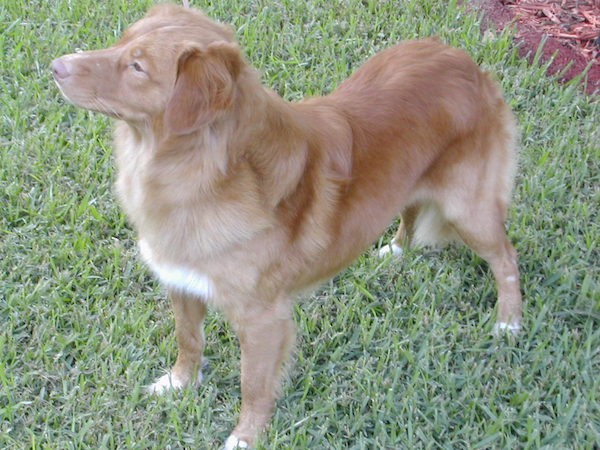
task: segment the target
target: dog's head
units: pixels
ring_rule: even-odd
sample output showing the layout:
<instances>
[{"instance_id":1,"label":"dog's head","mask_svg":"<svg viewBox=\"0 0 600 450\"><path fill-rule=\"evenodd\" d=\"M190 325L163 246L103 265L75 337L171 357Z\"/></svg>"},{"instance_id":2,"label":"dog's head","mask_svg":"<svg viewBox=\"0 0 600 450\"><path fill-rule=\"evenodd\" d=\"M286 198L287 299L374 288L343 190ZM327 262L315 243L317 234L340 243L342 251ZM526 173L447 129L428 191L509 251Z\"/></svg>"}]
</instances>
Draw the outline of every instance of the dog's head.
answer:
<instances>
[{"instance_id":1,"label":"dog's head","mask_svg":"<svg viewBox=\"0 0 600 450\"><path fill-rule=\"evenodd\" d=\"M244 60L229 28L212 21L199 12L171 5L161 5L154 8L142 19L129 28L115 45L107 49L66 55L53 61L52 68L55 80L65 97L76 106L96 111L137 125L163 123L170 133L187 134L201 127L232 106L236 93L236 81L245 64Z\"/></svg>"}]
</instances>

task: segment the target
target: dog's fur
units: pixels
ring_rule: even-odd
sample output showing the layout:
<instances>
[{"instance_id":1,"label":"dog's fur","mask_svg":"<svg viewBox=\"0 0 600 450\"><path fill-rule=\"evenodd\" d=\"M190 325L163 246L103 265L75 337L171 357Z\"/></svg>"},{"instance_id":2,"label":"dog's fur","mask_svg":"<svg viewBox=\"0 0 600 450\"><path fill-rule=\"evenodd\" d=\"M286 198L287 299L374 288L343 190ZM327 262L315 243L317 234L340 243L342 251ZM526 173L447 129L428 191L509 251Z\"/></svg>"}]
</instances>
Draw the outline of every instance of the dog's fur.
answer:
<instances>
[{"instance_id":1,"label":"dog's fur","mask_svg":"<svg viewBox=\"0 0 600 450\"><path fill-rule=\"evenodd\" d=\"M516 254L505 234L504 223L516 166L515 123L496 83L464 53L432 39L401 44L377 54L330 95L290 104L261 85L258 74L247 64L229 28L213 22L199 12L162 4L126 31L121 40L110 49L68 55L52 62L55 78L65 96L76 105L118 118L115 141L118 170L117 193L139 236L143 258L166 287L174 305L179 356L172 370L151 387L157 392L198 382L204 342L201 326L208 304L220 309L231 322L240 340L242 398L241 417L226 446L250 445L272 415L283 364L293 343L292 296L333 276L373 243L399 213L403 221L391 247L395 253L401 245L459 238L490 264L498 289L498 327L518 330L521 318L521 299Z\"/></svg>"}]
</instances>

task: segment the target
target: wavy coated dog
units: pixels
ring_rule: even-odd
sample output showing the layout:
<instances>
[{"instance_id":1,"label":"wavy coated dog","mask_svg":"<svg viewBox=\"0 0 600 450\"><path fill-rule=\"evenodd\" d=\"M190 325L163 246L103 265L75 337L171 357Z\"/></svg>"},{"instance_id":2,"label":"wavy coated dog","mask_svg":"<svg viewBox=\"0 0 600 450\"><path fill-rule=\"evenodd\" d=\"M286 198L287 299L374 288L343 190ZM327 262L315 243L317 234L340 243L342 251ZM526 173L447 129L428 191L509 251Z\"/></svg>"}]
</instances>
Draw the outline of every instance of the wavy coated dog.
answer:
<instances>
[{"instance_id":1,"label":"wavy coated dog","mask_svg":"<svg viewBox=\"0 0 600 450\"><path fill-rule=\"evenodd\" d=\"M402 221L394 240L381 251L400 254L403 245L461 240L489 263L498 288L498 328L516 331L520 326L522 307L516 253L505 234L504 223L516 166L516 126L498 85L463 52L432 39L402 43L374 56L331 94L291 104L261 85L259 74L250 67L228 27L212 21L200 12L171 5L160 5L131 27L112 48L63 56L52 63L54 76L65 97L73 104L117 118L115 137L118 197L137 232L142 258L167 290L173 305L179 353L173 369L150 387L158 393L200 383L204 341L202 324L208 305L221 310L234 328L241 346L241 411L239 422L226 442L226 448L250 447L272 416L284 363L294 342L293 296L335 275L374 242L398 214Z\"/></svg>"}]
</instances>

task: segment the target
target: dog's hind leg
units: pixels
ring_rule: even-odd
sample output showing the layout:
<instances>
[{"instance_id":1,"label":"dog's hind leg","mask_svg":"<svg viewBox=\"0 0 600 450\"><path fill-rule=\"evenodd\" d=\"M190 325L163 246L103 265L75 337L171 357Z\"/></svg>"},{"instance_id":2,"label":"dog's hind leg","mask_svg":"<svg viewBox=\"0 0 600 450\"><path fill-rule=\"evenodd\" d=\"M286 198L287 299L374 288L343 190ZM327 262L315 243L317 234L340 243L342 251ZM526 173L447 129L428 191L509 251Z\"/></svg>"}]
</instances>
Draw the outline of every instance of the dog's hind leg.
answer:
<instances>
[{"instance_id":1,"label":"dog's hind leg","mask_svg":"<svg viewBox=\"0 0 600 450\"><path fill-rule=\"evenodd\" d=\"M452 217L451 223L464 243L473 250L489 264L496 282L498 293L498 314L494 331L508 330L513 333L518 332L521 326L522 308L517 253L508 239L504 227L505 208L500 200L466 205L464 215Z\"/></svg>"},{"instance_id":2,"label":"dog's hind leg","mask_svg":"<svg viewBox=\"0 0 600 450\"><path fill-rule=\"evenodd\" d=\"M414 204L407 207L401 212L401 222L397 231L392 241L392 243L402 247L410 246L414 237L415 231L415 223L420 210L421 204Z\"/></svg>"},{"instance_id":3,"label":"dog's hind leg","mask_svg":"<svg viewBox=\"0 0 600 450\"><path fill-rule=\"evenodd\" d=\"M433 201L428 200L417 203L414 203L404 209L401 214L401 223L395 235L390 244L385 246L380 249L379 256L384 257L390 253L397 257L402 255L404 249L413 246L443 246L458 239L453 227L449 224L440 207Z\"/></svg>"},{"instance_id":4,"label":"dog's hind leg","mask_svg":"<svg viewBox=\"0 0 600 450\"><path fill-rule=\"evenodd\" d=\"M420 204L414 204L405 208L400 215L401 221L398 229L394 237L390 243L380 248L379 253L380 258L386 257L390 252L393 256L400 257L403 253L403 248L406 248L411 245L414 236L415 228L415 222L419 213L420 208Z\"/></svg>"},{"instance_id":5,"label":"dog's hind leg","mask_svg":"<svg viewBox=\"0 0 600 450\"><path fill-rule=\"evenodd\" d=\"M271 417L280 388L283 368L289 356L295 337L295 329L292 317L292 301L283 297L274 303L268 304L256 302L240 311L239 309L229 317L238 336L241 349L241 390L242 400L240 418L237 425L225 443L225 449L244 448L252 445L256 437L267 425Z\"/></svg>"}]
</instances>

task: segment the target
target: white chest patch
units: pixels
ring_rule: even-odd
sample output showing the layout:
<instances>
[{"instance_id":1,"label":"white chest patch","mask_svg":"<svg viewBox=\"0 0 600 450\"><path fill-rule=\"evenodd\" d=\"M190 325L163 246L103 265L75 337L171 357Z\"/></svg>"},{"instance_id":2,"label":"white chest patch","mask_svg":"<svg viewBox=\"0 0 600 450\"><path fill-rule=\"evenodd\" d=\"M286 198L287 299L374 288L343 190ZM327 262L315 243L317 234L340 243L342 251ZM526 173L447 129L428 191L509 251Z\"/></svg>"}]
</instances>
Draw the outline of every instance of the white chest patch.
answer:
<instances>
[{"instance_id":1,"label":"white chest patch","mask_svg":"<svg viewBox=\"0 0 600 450\"><path fill-rule=\"evenodd\" d=\"M206 275L189 268L177 265L156 262L151 249L145 240L141 239L138 243L143 260L146 262L154 274L165 287L176 290L206 299L211 298L214 294L214 285L211 279Z\"/></svg>"}]
</instances>

